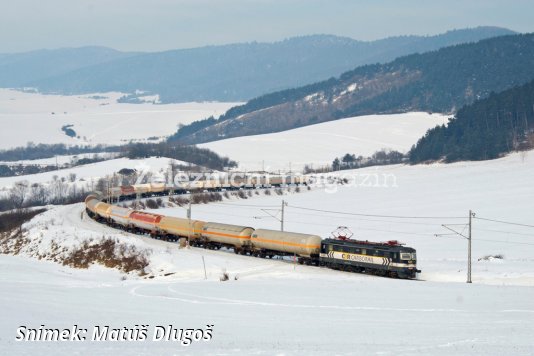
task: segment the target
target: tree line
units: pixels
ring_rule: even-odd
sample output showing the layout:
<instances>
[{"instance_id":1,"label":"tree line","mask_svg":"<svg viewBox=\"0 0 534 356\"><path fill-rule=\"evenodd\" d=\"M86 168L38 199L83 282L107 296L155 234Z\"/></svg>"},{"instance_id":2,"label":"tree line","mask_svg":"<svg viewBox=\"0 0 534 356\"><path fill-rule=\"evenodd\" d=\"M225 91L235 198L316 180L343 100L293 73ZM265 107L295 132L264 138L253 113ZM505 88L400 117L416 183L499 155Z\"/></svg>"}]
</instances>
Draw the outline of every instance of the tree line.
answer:
<instances>
[{"instance_id":1,"label":"tree line","mask_svg":"<svg viewBox=\"0 0 534 356\"><path fill-rule=\"evenodd\" d=\"M488 98L480 100L459 110L455 117L451 118L448 124L431 129L414 145L409 153L410 163L414 164L429 161L443 160L445 162L452 162L462 160L484 160L498 158L509 152L533 148L534 144L534 80L526 84L497 94L491 93Z\"/></svg>"},{"instance_id":2,"label":"tree line","mask_svg":"<svg viewBox=\"0 0 534 356\"><path fill-rule=\"evenodd\" d=\"M151 156L164 157L180 160L193 164L206 167L212 169L222 170L227 167L233 167L238 166L236 162L227 157L222 157L208 149L189 145L185 145L175 142L162 142L158 143L131 143L119 146L108 146L104 145L90 146L68 146L64 144L38 144L30 143L26 146L5 150L0 150L0 161L12 162L22 160L30 160L48 158L63 155L74 155L86 153L92 153L113 152L117 153L116 158L121 157L126 157L131 159L146 158ZM11 176L25 174L34 174L50 170L49 168L43 167L40 169L34 167L32 168L17 167L17 165L11 165L5 164L0 166L0 176ZM77 165L92 163L99 161L94 158L82 158L77 161Z\"/></svg>"}]
</instances>

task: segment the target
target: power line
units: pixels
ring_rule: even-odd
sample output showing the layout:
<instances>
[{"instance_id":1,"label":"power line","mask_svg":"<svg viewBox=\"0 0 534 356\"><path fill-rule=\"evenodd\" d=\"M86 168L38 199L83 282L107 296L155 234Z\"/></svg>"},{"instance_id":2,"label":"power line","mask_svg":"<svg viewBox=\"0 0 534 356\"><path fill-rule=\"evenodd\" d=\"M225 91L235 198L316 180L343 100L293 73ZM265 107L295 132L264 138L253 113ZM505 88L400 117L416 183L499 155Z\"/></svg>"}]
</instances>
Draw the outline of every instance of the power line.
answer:
<instances>
[{"instance_id":1,"label":"power line","mask_svg":"<svg viewBox=\"0 0 534 356\"><path fill-rule=\"evenodd\" d=\"M372 217L395 218L402 219L465 219L465 217L461 217L431 216L408 216L386 215L368 214L358 213L344 212L327 210L308 208L291 205L287 206L298 209L313 211L329 213L347 215L359 216Z\"/></svg>"},{"instance_id":2,"label":"power line","mask_svg":"<svg viewBox=\"0 0 534 356\"><path fill-rule=\"evenodd\" d=\"M224 203L219 202L215 202L211 204L218 205L224 205L240 207L247 207L266 208L279 208L279 206L277 205L258 205L242 204Z\"/></svg>"},{"instance_id":3,"label":"power line","mask_svg":"<svg viewBox=\"0 0 534 356\"><path fill-rule=\"evenodd\" d=\"M521 233L508 231L499 230L487 229L480 228L476 227L475 230L478 230L492 232L497 232L501 233L517 235L530 237L534 237L534 235L530 234Z\"/></svg>"},{"instance_id":4,"label":"power line","mask_svg":"<svg viewBox=\"0 0 534 356\"><path fill-rule=\"evenodd\" d=\"M355 218L352 218L352 220L357 221L383 222L384 222L396 224L407 224L414 225L437 226L441 226L441 223L436 222L434 223L423 222L405 221L388 220L378 219ZM329 217L335 219L345 219L344 217L340 216L322 214L304 213L299 212L298 214L301 215L313 216L324 217ZM449 225L466 225L464 224L446 224Z\"/></svg>"},{"instance_id":5,"label":"power line","mask_svg":"<svg viewBox=\"0 0 534 356\"><path fill-rule=\"evenodd\" d=\"M378 229L368 228L356 227L355 230L377 231L381 232L396 233L403 234L420 236L431 237L431 233L420 233L403 231L389 230ZM309 225L320 226L328 227L332 227L332 225L330 224L315 223L293 220L286 220L286 222L292 223L296 223Z\"/></svg>"},{"instance_id":6,"label":"power line","mask_svg":"<svg viewBox=\"0 0 534 356\"><path fill-rule=\"evenodd\" d=\"M511 244L531 245L533 245L534 247L534 243L519 242L513 241L496 240L486 239L474 239L472 240L480 241L497 242Z\"/></svg>"},{"instance_id":7,"label":"power line","mask_svg":"<svg viewBox=\"0 0 534 356\"><path fill-rule=\"evenodd\" d=\"M395 233L415 236L430 237L446 238L460 241L464 238L454 237L458 234L440 234L432 236L431 233L419 233L403 231L365 228L358 227L354 230L374 231L390 233ZM530 243L513 241L486 239L473 238L473 240L500 243L510 244L529 245L534 245L534 243ZM250 218L254 218L250 216L214 212L210 212L196 209L195 211L203 213L222 215L228 216ZM288 223L296 223L317 226L332 227L328 224L315 223L293 220L284 220ZM489 231L495 231L494 229Z\"/></svg>"},{"instance_id":8,"label":"power line","mask_svg":"<svg viewBox=\"0 0 534 356\"><path fill-rule=\"evenodd\" d=\"M534 228L534 225L525 224L512 222L500 220L486 218L482 218L477 216L473 218L477 219L487 221L495 222L505 224L520 226Z\"/></svg>"}]
</instances>

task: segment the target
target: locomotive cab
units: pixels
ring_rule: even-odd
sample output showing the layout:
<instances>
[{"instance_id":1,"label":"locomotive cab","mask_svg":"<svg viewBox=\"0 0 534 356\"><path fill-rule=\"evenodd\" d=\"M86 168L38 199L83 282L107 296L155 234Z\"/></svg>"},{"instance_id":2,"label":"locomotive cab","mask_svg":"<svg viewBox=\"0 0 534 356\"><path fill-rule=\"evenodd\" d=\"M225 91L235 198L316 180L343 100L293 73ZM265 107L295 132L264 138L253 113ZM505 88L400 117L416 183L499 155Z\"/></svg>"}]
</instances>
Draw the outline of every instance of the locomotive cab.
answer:
<instances>
[{"instance_id":1,"label":"locomotive cab","mask_svg":"<svg viewBox=\"0 0 534 356\"><path fill-rule=\"evenodd\" d=\"M380 242L361 241L349 239L351 238L333 238L326 239L321 241L320 264L327 267L346 271L363 272L384 276L404 278L416 278L416 274L422 271L417 269L416 262L416 250L410 247L405 247L396 241Z\"/></svg>"},{"instance_id":2,"label":"locomotive cab","mask_svg":"<svg viewBox=\"0 0 534 356\"><path fill-rule=\"evenodd\" d=\"M407 278L415 278L416 274L422 272L417 269L417 261L416 250L412 248L408 247L400 247L399 251L393 255L394 261L399 267L398 273L400 277Z\"/></svg>"}]
</instances>

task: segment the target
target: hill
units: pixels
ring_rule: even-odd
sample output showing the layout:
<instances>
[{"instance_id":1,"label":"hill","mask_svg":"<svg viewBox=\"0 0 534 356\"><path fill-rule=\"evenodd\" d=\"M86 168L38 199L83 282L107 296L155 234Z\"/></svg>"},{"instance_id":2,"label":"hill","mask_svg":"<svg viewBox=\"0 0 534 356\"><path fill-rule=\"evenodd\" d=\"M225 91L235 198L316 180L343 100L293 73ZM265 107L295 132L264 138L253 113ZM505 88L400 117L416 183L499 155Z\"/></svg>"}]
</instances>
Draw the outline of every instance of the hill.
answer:
<instances>
[{"instance_id":1,"label":"hill","mask_svg":"<svg viewBox=\"0 0 534 356\"><path fill-rule=\"evenodd\" d=\"M486 99L480 100L459 110L455 118L451 119L447 126L443 125L429 130L410 151L410 162L415 163L443 159L448 162L463 160L481 160L498 158L505 153L520 149L526 149L534 147L534 80L527 84L497 94L493 93Z\"/></svg>"},{"instance_id":2,"label":"hill","mask_svg":"<svg viewBox=\"0 0 534 356\"><path fill-rule=\"evenodd\" d=\"M360 115L422 111L453 113L460 107L486 97L492 92L502 91L534 79L534 34L524 34L498 37L467 44L457 45L426 53L406 56L386 64L366 65L344 73L340 77L294 89L272 93L251 100L244 105L232 108L217 120L212 119L196 122L179 130L171 139L192 143L207 142L226 138L282 131L307 125Z\"/></svg>"},{"instance_id":3,"label":"hill","mask_svg":"<svg viewBox=\"0 0 534 356\"><path fill-rule=\"evenodd\" d=\"M4 66L0 57L0 73L5 73L5 79L0 74L0 86L15 87L31 86L45 93L75 94L113 91L132 93L125 101L137 102L135 92L139 90L159 95L162 102L217 101L245 101L266 93L300 86L325 79L364 64L388 62L402 55L433 50L450 45L475 41L485 38L511 34L510 30L494 27L481 27L472 29L457 30L434 36L409 36L395 37L369 42L328 35L317 35L298 37L272 43L246 43L175 50L153 53L124 54L113 52L114 58L109 54L106 61L100 60L101 54L74 49L31 53L8 56L9 65Z\"/></svg>"},{"instance_id":4,"label":"hill","mask_svg":"<svg viewBox=\"0 0 534 356\"><path fill-rule=\"evenodd\" d=\"M238 137L201 144L199 147L207 148L223 156L228 156L239 162L239 168L245 170L290 171L301 171L307 165L317 168L331 165L333 159L348 152L358 155L370 156L377 151L384 149L390 149L403 152L407 152L428 129L447 122L447 117L436 114L430 115L426 113L408 113L404 114L360 116L312 125L282 132L251 136Z\"/></svg>"},{"instance_id":5,"label":"hill","mask_svg":"<svg viewBox=\"0 0 534 356\"><path fill-rule=\"evenodd\" d=\"M40 50L22 53L12 54L0 54L0 86L6 88L17 88L29 86L33 83L46 80L51 77L60 76L75 70L86 67L122 59L135 55L137 53L126 53L103 47L83 47L79 48L64 48L52 50Z\"/></svg>"}]
</instances>

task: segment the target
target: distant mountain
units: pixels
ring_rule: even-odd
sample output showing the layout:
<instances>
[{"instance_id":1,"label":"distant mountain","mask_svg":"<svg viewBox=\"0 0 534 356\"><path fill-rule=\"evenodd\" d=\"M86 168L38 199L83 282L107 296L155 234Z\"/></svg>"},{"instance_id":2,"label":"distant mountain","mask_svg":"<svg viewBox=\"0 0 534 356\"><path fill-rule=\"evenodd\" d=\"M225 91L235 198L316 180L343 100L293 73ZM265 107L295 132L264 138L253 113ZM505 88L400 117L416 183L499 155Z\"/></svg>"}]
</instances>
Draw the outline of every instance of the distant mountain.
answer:
<instances>
[{"instance_id":1,"label":"distant mountain","mask_svg":"<svg viewBox=\"0 0 534 356\"><path fill-rule=\"evenodd\" d=\"M48 78L63 75L72 71L91 66L129 57L138 54L121 52L105 47L83 47L79 48L67 48L51 50L41 50L23 53L13 54L0 54L0 87L19 87L29 86L40 81L46 81Z\"/></svg>"},{"instance_id":2,"label":"distant mountain","mask_svg":"<svg viewBox=\"0 0 534 356\"><path fill-rule=\"evenodd\" d=\"M447 126L440 126L430 130L418 142L409 153L411 163L419 163L429 161L443 160L450 162L462 160L484 160L497 158L506 153L516 150L534 148L534 80L525 85L513 88L497 94L492 93L488 98L480 100L459 110L455 117L451 119Z\"/></svg>"},{"instance_id":3,"label":"distant mountain","mask_svg":"<svg viewBox=\"0 0 534 356\"><path fill-rule=\"evenodd\" d=\"M366 65L344 73L340 77L294 89L272 93L251 100L244 105L232 108L217 120L210 118L181 128L171 139L189 143L202 143L226 138L282 131L302 126L359 115L416 111L429 111L453 114L458 108L487 96L492 92L502 91L534 79L534 34L503 36L477 42L453 46L426 53L406 56L386 64Z\"/></svg>"},{"instance_id":4,"label":"distant mountain","mask_svg":"<svg viewBox=\"0 0 534 356\"><path fill-rule=\"evenodd\" d=\"M72 49L71 56L43 57L41 51L22 54L23 60L11 62L10 67L4 67L0 56L0 73L4 73L5 78L0 75L0 86L29 86L38 88L41 92L71 94L111 91L134 93L138 90L160 95L161 102L212 101L244 101L266 93L300 86L325 79L364 64L388 62L400 56L418 52L424 52L459 43L473 42L485 38L512 34L510 30L494 27L477 28L451 31L437 36L403 36L368 42L327 35L304 36L273 43L249 43L176 50L155 53L123 54L116 52L110 54L109 60L95 60L82 66L80 59L93 60L90 53L84 53L75 58L76 49ZM53 68L53 62L57 60L57 68ZM114 54L120 58L110 58ZM134 95L129 98L136 100Z\"/></svg>"}]
</instances>

